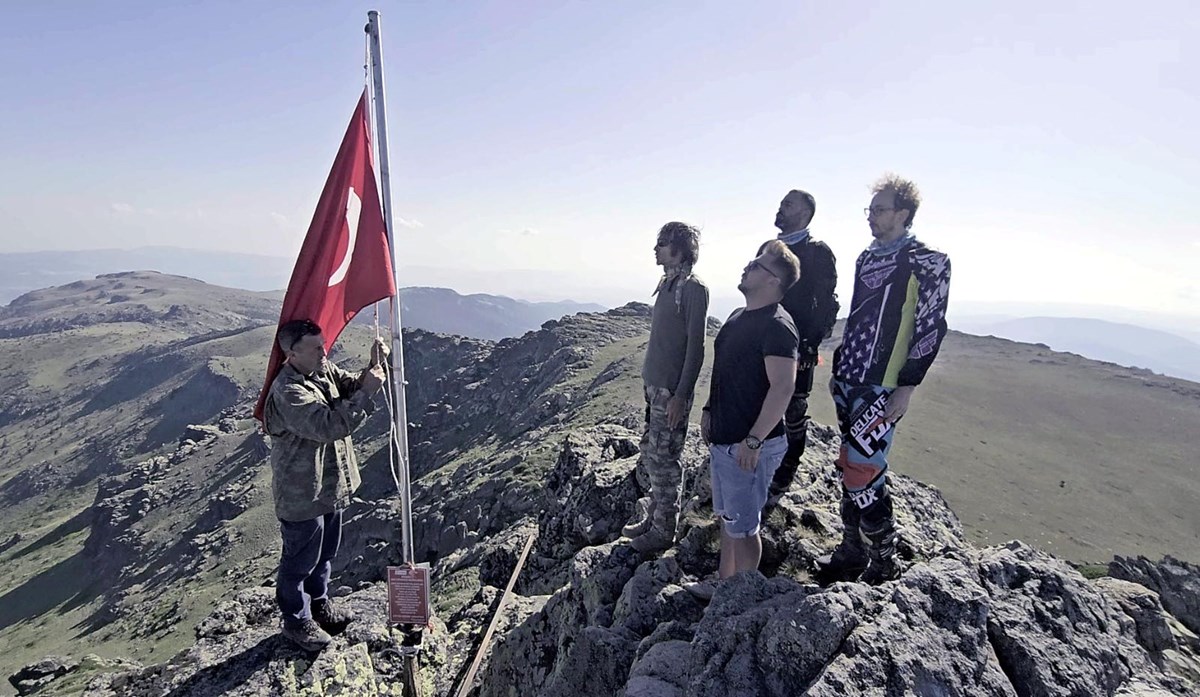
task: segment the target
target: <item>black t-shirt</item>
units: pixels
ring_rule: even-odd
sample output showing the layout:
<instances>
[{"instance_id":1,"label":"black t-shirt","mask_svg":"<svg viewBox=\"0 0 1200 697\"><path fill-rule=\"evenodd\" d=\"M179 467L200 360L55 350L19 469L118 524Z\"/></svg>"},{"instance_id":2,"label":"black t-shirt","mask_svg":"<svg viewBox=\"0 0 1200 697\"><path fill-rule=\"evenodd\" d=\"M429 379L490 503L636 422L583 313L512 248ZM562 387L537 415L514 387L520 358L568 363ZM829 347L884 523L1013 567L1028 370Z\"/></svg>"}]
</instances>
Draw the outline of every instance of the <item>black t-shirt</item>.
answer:
<instances>
[{"instance_id":1,"label":"black t-shirt","mask_svg":"<svg viewBox=\"0 0 1200 697\"><path fill-rule=\"evenodd\" d=\"M735 311L721 328L715 341L709 405L711 412L711 442L718 444L733 444L744 440L758 418L770 386L764 362L767 355L797 359L798 333L791 317L781 305L774 304L750 311L742 309ZM782 435L783 429L782 420L768 434L768 438Z\"/></svg>"}]
</instances>

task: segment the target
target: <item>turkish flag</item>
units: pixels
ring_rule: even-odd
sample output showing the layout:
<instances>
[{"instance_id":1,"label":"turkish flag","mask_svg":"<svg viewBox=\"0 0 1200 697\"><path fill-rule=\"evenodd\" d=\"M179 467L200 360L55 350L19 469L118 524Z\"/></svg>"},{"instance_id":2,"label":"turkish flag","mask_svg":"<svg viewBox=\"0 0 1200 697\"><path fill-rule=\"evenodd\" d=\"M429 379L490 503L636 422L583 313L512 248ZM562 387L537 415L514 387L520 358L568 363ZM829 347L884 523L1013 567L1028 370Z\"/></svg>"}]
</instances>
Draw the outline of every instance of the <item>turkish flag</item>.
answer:
<instances>
[{"instance_id":1,"label":"turkish flag","mask_svg":"<svg viewBox=\"0 0 1200 697\"><path fill-rule=\"evenodd\" d=\"M373 168L366 90L355 110L320 198L293 271L283 303L278 326L295 319L309 319L322 328L328 351L346 325L362 308L396 294L386 228ZM267 393L285 357L276 340L272 346L265 382L254 412L255 418L261 421Z\"/></svg>"}]
</instances>

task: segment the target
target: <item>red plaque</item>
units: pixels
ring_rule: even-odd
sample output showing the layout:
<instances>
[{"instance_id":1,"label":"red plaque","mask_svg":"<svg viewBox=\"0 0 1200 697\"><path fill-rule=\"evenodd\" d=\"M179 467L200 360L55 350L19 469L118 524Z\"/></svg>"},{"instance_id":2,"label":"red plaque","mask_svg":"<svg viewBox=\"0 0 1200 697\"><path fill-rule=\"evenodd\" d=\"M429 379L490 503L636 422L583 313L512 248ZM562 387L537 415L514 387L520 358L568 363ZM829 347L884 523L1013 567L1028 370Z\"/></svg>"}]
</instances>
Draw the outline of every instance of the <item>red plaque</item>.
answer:
<instances>
[{"instance_id":1,"label":"red plaque","mask_svg":"<svg viewBox=\"0 0 1200 697\"><path fill-rule=\"evenodd\" d=\"M429 569L427 564L413 567L387 567L388 577L388 607L389 621L394 624L426 625L431 618Z\"/></svg>"}]
</instances>

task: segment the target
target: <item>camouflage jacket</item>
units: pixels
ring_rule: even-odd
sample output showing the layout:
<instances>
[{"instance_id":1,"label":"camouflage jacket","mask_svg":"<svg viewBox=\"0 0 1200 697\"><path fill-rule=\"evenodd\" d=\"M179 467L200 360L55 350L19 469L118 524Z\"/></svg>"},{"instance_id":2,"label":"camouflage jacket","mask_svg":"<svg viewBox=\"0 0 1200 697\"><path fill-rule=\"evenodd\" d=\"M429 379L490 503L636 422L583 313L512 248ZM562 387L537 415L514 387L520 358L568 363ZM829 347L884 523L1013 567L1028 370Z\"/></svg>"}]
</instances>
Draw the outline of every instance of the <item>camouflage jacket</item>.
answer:
<instances>
[{"instance_id":1,"label":"camouflage jacket","mask_svg":"<svg viewBox=\"0 0 1200 697\"><path fill-rule=\"evenodd\" d=\"M306 377L286 362L271 385L263 416L264 429L271 438L272 487L276 516L285 522L309 520L348 506L350 497L362 483L350 434L362 424L375 407L369 395L359 390L359 377L325 360L323 368Z\"/></svg>"}]
</instances>

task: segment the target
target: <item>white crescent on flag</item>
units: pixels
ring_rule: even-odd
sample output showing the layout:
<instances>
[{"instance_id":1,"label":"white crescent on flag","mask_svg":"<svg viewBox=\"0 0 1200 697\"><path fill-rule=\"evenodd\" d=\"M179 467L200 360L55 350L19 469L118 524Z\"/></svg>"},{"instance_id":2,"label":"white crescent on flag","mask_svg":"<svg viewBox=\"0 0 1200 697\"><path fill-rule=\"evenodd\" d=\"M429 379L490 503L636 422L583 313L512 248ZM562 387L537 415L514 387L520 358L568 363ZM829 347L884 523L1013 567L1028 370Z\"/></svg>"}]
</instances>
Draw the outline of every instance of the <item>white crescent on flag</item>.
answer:
<instances>
[{"instance_id":1,"label":"white crescent on flag","mask_svg":"<svg viewBox=\"0 0 1200 697\"><path fill-rule=\"evenodd\" d=\"M345 219L349 228L349 238L345 255L340 263L329 279L328 287L332 287L342 282L345 278L352 260L355 247L361 208L361 199L355 192L353 188L349 188Z\"/></svg>"}]
</instances>

